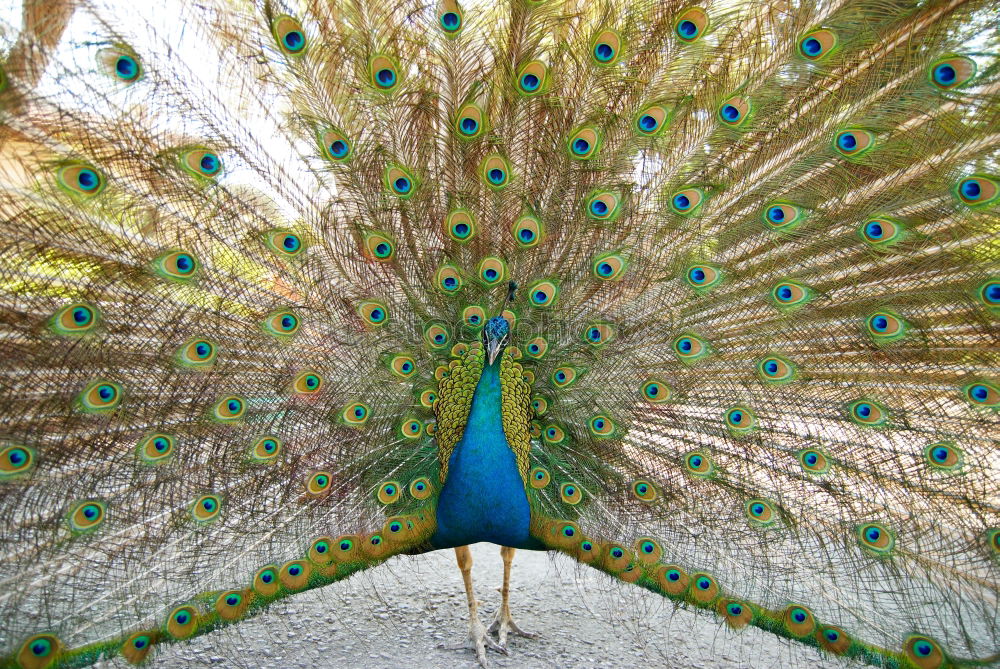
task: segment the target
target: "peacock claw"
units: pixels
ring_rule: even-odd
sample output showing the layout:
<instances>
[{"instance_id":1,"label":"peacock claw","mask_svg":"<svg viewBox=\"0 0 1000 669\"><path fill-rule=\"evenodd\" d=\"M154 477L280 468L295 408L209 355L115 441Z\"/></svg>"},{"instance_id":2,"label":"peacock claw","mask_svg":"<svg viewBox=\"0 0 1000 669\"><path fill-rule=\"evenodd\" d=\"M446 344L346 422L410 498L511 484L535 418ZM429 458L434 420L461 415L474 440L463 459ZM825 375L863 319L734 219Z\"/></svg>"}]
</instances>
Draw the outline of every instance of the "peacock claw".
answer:
<instances>
[{"instance_id":1,"label":"peacock claw","mask_svg":"<svg viewBox=\"0 0 1000 669\"><path fill-rule=\"evenodd\" d=\"M502 606L496 613L488 629L489 633L498 633L498 646L506 651L508 634L512 634L530 639L537 638L539 635L535 633L526 632L519 627L513 619L508 606Z\"/></svg>"},{"instance_id":2,"label":"peacock claw","mask_svg":"<svg viewBox=\"0 0 1000 669\"><path fill-rule=\"evenodd\" d=\"M470 628L469 637L474 646L479 663L484 669L488 667L488 661L486 655L486 648L508 655L509 653L505 646L494 641L481 621L475 615L470 622Z\"/></svg>"}]
</instances>

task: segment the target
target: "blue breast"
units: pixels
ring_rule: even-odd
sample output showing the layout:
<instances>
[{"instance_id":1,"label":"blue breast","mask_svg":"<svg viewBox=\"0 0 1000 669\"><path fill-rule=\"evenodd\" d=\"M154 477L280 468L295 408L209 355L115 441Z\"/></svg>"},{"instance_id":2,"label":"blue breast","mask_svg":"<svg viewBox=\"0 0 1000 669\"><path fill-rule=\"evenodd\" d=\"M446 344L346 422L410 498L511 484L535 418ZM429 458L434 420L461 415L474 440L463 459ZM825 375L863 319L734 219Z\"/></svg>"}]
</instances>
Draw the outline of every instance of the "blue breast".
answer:
<instances>
[{"instance_id":1,"label":"blue breast","mask_svg":"<svg viewBox=\"0 0 1000 669\"><path fill-rule=\"evenodd\" d=\"M447 548L479 542L488 542L518 548L543 549L528 533L530 516L529 505L514 454L508 445L502 426L501 403L500 362L498 358L494 365L485 367L476 388L465 432L449 458L448 475L439 498L436 515L437 529L430 541L435 548Z\"/></svg>"}]
</instances>

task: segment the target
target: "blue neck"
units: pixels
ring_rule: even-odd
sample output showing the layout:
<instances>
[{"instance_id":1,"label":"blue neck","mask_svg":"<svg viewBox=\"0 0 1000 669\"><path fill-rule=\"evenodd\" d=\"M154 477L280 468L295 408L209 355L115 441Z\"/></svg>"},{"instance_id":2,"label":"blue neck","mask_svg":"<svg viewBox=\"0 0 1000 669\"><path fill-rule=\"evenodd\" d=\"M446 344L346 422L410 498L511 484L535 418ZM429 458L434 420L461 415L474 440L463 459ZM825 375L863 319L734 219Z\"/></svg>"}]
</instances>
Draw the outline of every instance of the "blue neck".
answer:
<instances>
[{"instance_id":1,"label":"blue neck","mask_svg":"<svg viewBox=\"0 0 1000 669\"><path fill-rule=\"evenodd\" d=\"M500 358L494 364L485 367L476 388L467 424L462 438L450 456L448 472L437 506L437 529L430 541L435 548L445 548L485 541L512 547L541 548L528 532L530 512L527 498L514 453L510 448L503 431L501 407Z\"/></svg>"}]
</instances>

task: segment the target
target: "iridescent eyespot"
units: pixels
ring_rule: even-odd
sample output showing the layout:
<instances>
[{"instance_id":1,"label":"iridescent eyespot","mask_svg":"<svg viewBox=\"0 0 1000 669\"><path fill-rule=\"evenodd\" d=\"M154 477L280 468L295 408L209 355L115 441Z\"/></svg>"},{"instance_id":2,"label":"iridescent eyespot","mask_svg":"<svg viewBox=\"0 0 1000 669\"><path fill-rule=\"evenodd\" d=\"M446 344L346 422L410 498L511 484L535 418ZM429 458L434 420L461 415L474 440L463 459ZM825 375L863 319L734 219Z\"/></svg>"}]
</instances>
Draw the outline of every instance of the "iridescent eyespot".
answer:
<instances>
[{"instance_id":1,"label":"iridescent eyespot","mask_svg":"<svg viewBox=\"0 0 1000 669\"><path fill-rule=\"evenodd\" d=\"M169 634L175 639L185 639L191 637L197 629L198 620L199 614L197 609L189 605L184 605L174 609L168 614L166 627Z\"/></svg>"},{"instance_id":2,"label":"iridescent eyespot","mask_svg":"<svg viewBox=\"0 0 1000 669\"><path fill-rule=\"evenodd\" d=\"M48 321L49 328L56 334L70 336L82 335L93 330L101 318L101 313L94 305L78 302L63 307L54 313Z\"/></svg>"},{"instance_id":3,"label":"iridescent eyespot","mask_svg":"<svg viewBox=\"0 0 1000 669\"><path fill-rule=\"evenodd\" d=\"M284 564L279 570L278 577L281 584L289 591L295 591L303 589L308 583L312 568L309 563L297 560L293 560Z\"/></svg>"},{"instance_id":4,"label":"iridescent eyespot","mask_svg":"<svg viewBox=\"0 0 1000 669\"><path fill-rule=\"evenodd\" d=\"M392 260L395 254L395 245L392 239L386 234L379 232L369 232L364 235L362 250L365 257L376 262L386 262Z\"/></svg>"},{"instance_id":5,"label":"iridescent eyespot","mask_svg":"<svg viewBox=\"0 0 1000 669\"><path fill-rule=\"evenodd\" d=\"M320 566L328 565L334 560L333 547L333 539L328 536L322 536L313 540L307 553L307 556L311 563Z\"/></svg>"},{"instance_id":6,"label":"iridescent eyespot","mask_svg":"<svg viewBox=\"0 0 1000 669\"><path fill-rule=\"evenodd\" d=\"M843 156L854 158L862 155L875 146L875 136L872 132L861 129L847 129L837 133L834 139L833 144L834 149Z\"/></svg>"},{"instance_id":7,"label":"iridescent eyespot","mask_svg":"<svg viewBox=\"0 0 1000 669\"><path fill-rule=\"evenodd\" d=\"M410 495L416 499L421 500L427 499L434 492L434 488L429 478L425 477L420 477L412 481L409 486Z\"/></svg>"},{"instance_id":8,"label":"iridescent eyespot","mask_svg":"<svg viewBox=\"0 0 1000 669\"><path fill-rule=\"evenodd\" d=\"M61 653L64 645L52 634L38 634L30 637L22 644L16 658L8 658L14 660L11 665L27 669L44 669L53 665Z\"/></svg>"},{"instance_id":9,"label":"iridescent eyespot","mask_svg":"<svg viewBox=\"0 0 1000 669\"><path fill-rule=\"evenodd\" d=\"M936 442L925 447L924 454L927 464L936 470L944 472L955 472L960 470L964 464L962 451L950 442Z\"/></svg>"},{"instance_id":10,"label":"iridescent eyespot","mask_svg":"<svg viewBox=\"0 0 1000 669\"><path fill-rule=\"evenodd\" d=\"M267 246L277 253L287 257L294 257L300 254L304 250L304 245L300 236L291 232L284 230L273 230L266 233L264 237Z\"/></svg>"},{"instance_id":11,"label":"iridescent eyespot","mask_svg":"<svg viewBox=\"0 0 1000 669\"><path fill-rule=\"evenodd\" d=\"M190 512L194 520L200 523L212 521L220 514L222 505L220 496L211 494L199 496L191 505Z\"/></svg>"},{"instance_id":12,"label":"iridescent eyespot","mask_svg":"<svg viewBox=\"0 0 1000 669\"><path fill-rule=\"evenodd\" d=\"M700 188L694 187L690 187L679 191L670 196L670 206L671 210L678 214L686 216L694 214L705 199L705 192Z\"/></svg>"},{"instance_id":13,"label":"iridescent eyespot","mask_svg":"<svg viewBox=\"0 0 1000 669\"><path fill-rule=\"evenodd\" d=\"M35 464L35 458L33 449L18 445L10 445L0 449L0 482L9 479L25 474L30 471Z\"/></svg>"},{"instance_id":14,"label":"iridescent eyespot","mask_svg":"<svg viewBox=\"0 0 1000 669\"><path fill-rule=\"evenodd\" d=\"M621 55L622 43L620 36L613 30L605 29L596 35L591 44L591 55L595 64L603 67L615 64L619 59Z\"/></svg>"},{"instance_id":15,"label":"iridescent eyespot","mask_svg":"<svg viewBox=\"0 0 1000 669\"><path fill-rule=\"evenodd\" d=\"M487 321L486 311L480 306L474 304L464 308L462 312L462 320L464 324L470 328L477 329L483 326Z\"/></svg>"},{"instance_id":16,"label":"iridescent eyespot","mask_svg":"<svg viewBox=\"0 0 1000 669\"><path fill-rule=\"evenodd\" d=\"M297 316L291 310L280 310L270 313L262 322L262 328L267 333L277 337L289 337L295 334L299 328L300 322Z\"/></svg>"},{"instance_id":17,"label":"iridescent eyespot","mask_svg":"<svg viewBox=\"0 0 1000 669\"><path fill-rule=\"evenodd\" d=\"M106 514L106 506L103 502L96 500L86 500L84 501L76 502L69 511L68 518L70 529L75 533L87 533L95 530L104 522Z\"/></svg>"},{"instance_id":18,"label":"iridescent eyespot","mask_svg":"<svg viewBox=\"0 0 1000 669\"><path fill-rule=\"evenodd\" d=\"M954 191L957 198L964 204L973 208L985 207L997 201L1000 196L1000 188L996 179L985 175L975 174L962 178L956 185Z\"/></svg>"},{"instance_id":19,"label":"iridescent eyespot","mask_svg":"<svg viewBox=\"0 0 1000 669\"><path fill-rule=\"evenodd\" d=\"M615 327L611 324L607 323L592 323L585 327L582 336L584 341L594 347L600 347L612 340L616 333Z\"/></svg>"},{"instance_id":20,"label":"iridescent eyespot","mask_svg":"<svg viewBox=\"0 0 1000 669\"><path fill-rule=\"evenodd\" d=\"M361 301L357 308L357 312L366 325L373 327L380 327L386 324L389 320L389 312L386 306L381 302L373 300Z\"/></svg>"},{"instance_id":21,"label":"iridescent eyespot","mask_svg":"<svg viewBox=\"0 0 1000 669\"><path fill-rule=\"evenodd\" d=\"M182 168L190 174L200 178L211 179L217 176L222 172L223 166L222 161L217 154L210 150L202 148L185 151L180 154L180 164Z\"/></svg>"},{"instance_id":22,"label":"iridescent eyespot","mask_svg":"<svg viewBox=\"0 0 1000 669\"><path fill-rule=\"evenodd\" d=\"M143 73L140 61L137 55L126 47L112 47L99 50L97 54L97 60L100 67L108 74L124 84L131 84L140 79Z\"/></svg>"},{"instance_id":23,"label":"iridescent eyespot","mask_svg":"<svg viewBox=\"0 0 1000 669\"><path fill-rule=\"evenodd\" d=\"M136 451L139 458L144 464L151 465L158 465L169 459L173 453L175 442L174 438L170 435L161 433L152 433L140 440L137 446Z\"/></svg>"},{"instance_id":24,"label":"iridescent eyespot","mask_svg":"<svg viewBox=\"0 0 1000 669\"><path fill-rule=\"evenodd\" d=\"M686 471L693 476L702 477L708 477L714 474L715 471L713 462L707 454L700 451L695 451L685 455L683 460Z\"/></svg>"},{"instance_id":25,"label":"iridescent eyespot","mask_svg":"<svg viewBox=\"0 0 1000 669\"><path fill-rule=\"evenodd\" d=\"M599 255L593 259L591 266L591 270L594 277L602 281L615 281L621 279L628 267L628 262L623 255L613 252Z\"/></svg>"},{"instance_id":26,"label":"iridescent eyespot","mask_svg":"<svg viewBox=\"0 0 1000 669\"><path fill-rule=\"evenodd\" d=\"M886 311L879 311L867 317L864 323L867 334L878 344L886 344L894 342L905 336L908 330L907 323L896 315Z\"/></svg>"},{"instance_id":27,"label":"iridescent eyespot","mask_svg":"<svg viewBox=\"0 0 1000 669\"><path fill-rule=\"evenodd\" d=\"M511 179L512 171L509 162L503 157L497 154L490 154L485 157L480 164L479 173L484 183L490 188L497 191L501 190L508 185Z\"/></svg>"},{"instance_id":28,"label":"iridescent eyespot","mask_svg":"<svg viewBox=\"0 0 1000 669\"><path fill-rule=\"evenodd\" d=\"M618 218L621 211L621 197L619 193L608 191L598 191L593 193L587 198L585 207L587 216L592 219L603 222L611 222Z\"/></svg>"},{"instance_id":29,"label":"iridescent eyespot","mask_svg":"<svg viewBox=\"0 0 1000 669\"><path fill-rule=\"evenodd\" d=\"M527 356L534 359L540 359L544 357L548 350L548 342L543 336L539 336L532 339L525 345L524 350Z\"/></svg>"},{"instance_id":30,"label":"iridescent eyespot","mask_svg":"<svg viewBox=\"0 0 1000 669\"><path fill-rule=\"evenodd\" d=\"M390 92L398 85L399 81L398 69L395 63L389 57L382 55L376 55L369 60L369 71L370 81L377 90L384 92Z\"/></svg>"},{"instance_id":31,"label":"iridescent eyespot","mask_svg":"<svg viewBox=\"0 0 1000 669\"><path fill-rule=\"evenodd\" d=\"M719 602L717 610L723 615L728 626L733 629L741 629L748 625L753 619L753 610L749 604L743 601L723 599Z\"/></svg>"},{"instance_id":32,"label":"iridescent eyespot","mask_svg":"<svg viewBox=\"0 0 1000 669\"><path fill-rule=\"evenodd\" d=\"M601 438L610 436L615 433L615 424L609 417L603 414L599 414L591 418L588 424L588 429L593 436Z\"/></svg>"},{"instance_id":33,"label":"iridescent eyespot","mask_svg":"<svg viewBox=\"0 0 1000 669\"><path fill-rule=\"evenodd\" d=\"M419 397L420 404L425 408L429 409L433 407L433 405L437 398L436 390L426 389L420 392ZM429 434L431 426L429 424L427 427Z\"/></svg>"},{"instance_id":34,"label":"iridescent eyespot","mask_svg":"<svg viewBox=\"0 0 1000 669\"><path fill-rule=\"evenodd\" d=\"M443 221L443 229L446 236L453 241L460 243L467 242L475 236L476 230L476 225L475 220L471 212L465 209L457 209L450 212Z\"/></svg>"},{"instance_id":35,"label":"iridescent eyespot","mask_svg":"<svg viewBox=\"0 0 1000 669\"><path fill-rule=\"evenodd\" d=\"M395 481L388 481L381 484L378 489L376 495L377 498L380 503L386 505L394 503L400 499L401 493L400 485Z\"/></svg>"},{"instance_id":36,"label":"iridescent eyespot","mask_svg":"<svg viewBox=\"0 0 1000 669\"><path fill-rule=\"evenodd\" d=\"M662 555L663 550L659 543L654 539L650 537L641 537L634 542L634 550L636 555L643 564L652 564L658 561Z\"/></svg>"},{"instance_id":37,"label":"iridescent eyespot","mask_svg":"<svg viewBox=\"0 0 1000 669\"><path fill-rule=\"evenodd\" d=\"M922 635L910 635L903 644L904 653L917 669L938 669L945 666L946 656L940 645L929 637Z\"/></svg>"},{"instance_id":38,"label":"iridescent eyespot","mask_svg":"<svg viewBox=\"0 0 1000 669\"><path fill-rule=\"evenodd\" d=\"M762 219L767 228L782 232L789 232L795 228L805 220L806 216L806 211L802 208L796 205L785 202L772 202L764 211L762 215Z\"/></svg>"},{"instance_id":39,"label":"iridescent eyespot","mask_svg":"<svg viewBox=\"0 0 1000 669\"><path fill-rule=\"evenodd\" d=\"M542 222L536 216L529 214L524 214L513 223L511 230L512 234L517 244L522 248L531 248L537 245L542 239L544 232L544 228Z\"/></svg>"},{"instance_id":40,"label":"iridescent eyespot","mask_svg":"<svg viewBox=\"0 0 1000 669\"><path fill-rule=\"evenodd\" d=\"M303 394L314 394L320 391L323 385L323 377L314 371L305 371L298 374L294 379L291 386L292 392Z\"/></svg>"},{"instance_id":41,"label":"iridescent eyespot","mask_svg":"<svg viewBox=\"0 0 1000 669\"><path fill-rule=\"evenodd\" d=\"M696 603L704 606L713 603L719 594L719 587L714 578L705 573L695 573L691 575L691 587L689 590L689 597Z\"/></svg>"},{"instance_id":42,"label":"iridescent eyespot","mask_svg":"<svg viewBox=\"0 0 1000 669\"><path fill-rule=\"evenodd\" d=\"M250 447L249 456L252 461L259 463L270 463L275 462L281 453L283 444L282 440L274 436L268 435L258 437Z\"/></svg>"},{"instance_id":43,"label":"iridescent eyespot","mask_svg":"<svg viewBox=\"0 0 1000 669\"><path fill-rule=\"evenodd\" d=\"M747 501L744 505L744 510L752 525L759 527L770 527L777 521L777 513L772 503L764 499L756 498Z\"/></svg>"},{"instance_id":44,"label":"iridescent eyespot","mask_svg":"<svg viewBox=\"0 0 1000 669\"><path fill-rule=\"evenodd\" d=\"M971 58L960 56L952 56L933 62L928 71L928 77L930 82L939 89L948 90L960 87L969 82L975 75L977 71L977 65Z\"/></svg>"},{"instance_id":45,"label":"iridescent eyespot","mask_svg":"<svg viewBox=\"0 0 1000 669\"><path fill-rule=\"evenodd\" d=\"M644 480L637 480L632 483L631 489L635 497L645 502L651 502L657 499L658 495L657 489L655 487L651 482Z\"/></svg>"},{"instance_id":46,"label":"iridescent eyespot","mask_svg":"<svg viewBox=\"0 0 1000 669\"><path fill-rule=\"evenodd\" d=\"M745 407L740 406L731 408L724 412L724 417L725 423L730 432L737 436L745 434L752 430L756 427L756 418L753 412Z\"/></svg>"},{"instance_id":47,"label":"iridescent eyespot","mask_svg":"<svg viewBox=\"0 0 1000 669\"><path fill-rule=\"evenodd\" d=\"M360 402L356 402L346 406L341 412L341 418L344 423L349 425L356 426L364 425L366 421L370 418L371 412L370 408L366 405Z\"/></svg>"},{"instance_id":48,"label":"iridescent eyespot","mask_svg":"<svg viewBox=\"0 0 1000 669\"><path fill-rule=\"evenodd\" d=\"M544 396L536 395L531 398L531 403L534 416L539 417L543 416L547 413L549 406L549 401Z\"/></svg>"},{"instance_id":49,"label":"iridescent eyespot","mask_svg":"<svg viewBox=\"0 0 1000 669\"><path fill-rule=\"evenodd\" d=\"M170 250L160 255L153 260L152 267L154 273L164 279L179 282L186 282L192 279L198 272L200 265L194 255L188 252L180 250Z\"/></svg>"},{"instance_id":50,"label":"iridescent eyespot","mask_svg":"<svg viewBox=\"0 0 1000 669\"><path fill-rule=\"evenodd\" d=\"M869 523L860 525L856 529L856 536L861 546L866 549L880 555L885 555L891 552L895 543L895 538L892 532L883 525L876 523Z\"/></svg>"},{"instance_id":51,"label":"iridescent eyespot","mask_svg":"<svg viewBox=\"0 0 1000 669\"><path fill-rule=\"evenodd\" d=\"M564 430L557 425L553 424L548 424L542 432L542 439L548 444L558 444L563 442L566 438L566 434Z\"/></svg>"},{"instance_id":52,"label":"iridescent eyespot","mask_svg":"<svg viewBox=\"0 0 1000 669\"><path fill-rule=\"evenodd\" d=\"M95 196L103 190L106 184L103 174L92 166L83 164L72 164L60 168L56 174L56 181L61 188L71 194L85 198Z\"/></svg>"},{"instance_id":53,"label":"iridescent eyespot","mask_svg":"<svg viewBox=\"0 0 1000 669\"><path fill-rule=\"evenodd\" d=\"M810 287L800 283L792 281L783 281L776 284L772 289L770 293L770 297L775 306L780 310L785 311L793 311L805 305L812 300L815 294Z\"/></svg>"},{"instance_id":54,"label":"iridescent eyespot","mask_svg":"<svg viewBox=\"0 0 1000 669\"><path fill-rule=\"evenodd\" d=\"M231 422L239 420L246 413L246 402L241 398L234 395L222 397L213 407L210 413L214 419L221 422Z\"/></svg>"},{"instance_id":55,"label":"iridescent eyespot","mask_svg":"<svg viewBox=\"0 0 1000 669\"><path fill-rule=\"evenodd\" d=\"M400 166L394 165L389 165L384 172L384 184L389 192L402 200L407 200L412 197L415 192L417 184L416 179L410 171Z\"/></svg>"},{"instance_id":56,"label":"iridescent eyespot","mask_svg":"<svg viewBox=\"0 0 1000 669\"><path fill-rule=\"evenodd\" d=\"M704 340L697 336L692 334L686 334L675 338L672 345L674 352L681 361L687 363L693 363L705 357L710 353L710 349L708 345Z\"/></svg>"},{"instance_id":57,"label":"iridescent eyespot","mask_svg":"<svg viewBox=\"0 0 1000 669\"><path fill-rule=\"evenodd\" d=\"M802 638L812 634L816 627L816 621L814 616L810 610L802 606L796 605L790 605L784 612L783 619L785 626L792 635L799 638Z\"/></svg>"},{"instance_id":58,"label":"iridescent eyespot","mask_svg":"<svg viewBox=\"0 0 1000 669\"><path fill-rule=\"evenodd\" d=\"M474 139L480 136L486 130L486 115L482 108L473 103L466 103L457 113L455 117L454 126L457 136L463 139Z\"/></svg>"},{"instance_id":59,"label":"iridescent eyespot","mask_svg":"<svg viewBox=\"0 0 1000 669\"><path fill-rule=\"evenodd\" d=\"M983 380L969 384L963 387L963 393L966 399L974 405L985 408L994 409L1000 406L1000 389L992 382Z\"/></svg>"},{"instance_id":60,"label":"iridescent eyespot","mask_svg":"<svg viewBox=\"0 0 1000 669\"><path fill-rule=\"evenodd\" d=\"M459 34L464 26L464 17L461 8L456 0L443 0L439 3L437 13L439 26L448 38L453 38Z\"/></svg>"},{"instance_id":61,"label":"iridescent eyespot","mask_svg":"<svg viewBox=\"0 0 1000 669\"><path fill-rule=\"evenodd\" d=\"M866 400L858 400L848 404L848 414L852 421L860 425L867 426L882 426L888 421L889 415L886 409L880 405L872 401Z\"/></svg>"},{"instance_id":62,"label":"iridescent eyespot","mask_svg":"<svg viewBox=\"0 0 1000 669\"><path fill-rule=\"evenodd\" d=\"M389 368L391 372L400 378L406 379L411 377L416 371L416 364L412 357L408 355L400 354L392 357L389 361Z\"/></svg>"},{"instance_id":63,"label":"iridescent eyespot","mask_svg":"<svg viewBox=\"0 0 1000 669\"><path fill-rule=\"evenodd\" d=\"M548 70L545 64L540 61L536 60L528 63L518 71L516 79L516 86L519 93L525 96L533 96L543 92L547 89L548 77Z\"/></svg>"},{"instance_id":64,"label":"iridescent eyespot","mask_svg":"<svg viewBox=\"0 0 1000 669\"><path fill-rule=\"evenodd\" d=\"M539 489L546 487L551 479L550 473L544 467L534 467L529 473L529 483L532 488Z\"/></svg>"},{"instance_id":65,"label":"iridescent eyespot","mask_svg":"<svg viewBox=\"0 0 1000 669\"><path fill-rule=\"evenodd\" d=\"M649 402L656 404L668 401L671 397L672 392L670 387L664 382L658 379L652 379L643 383L641 390L644 399Z\"/></svg>"},{"instance_id":66,"label":"iridescent eyespot","mask_svg":"<svg viewBox=\"0 0 1000 669\"><path fill-rule=\"evenodd\" d=\"M791 361L786 358L775 355L771 355L762 359L757 363L756 368L757 374L765 383L774 384L781 384L790 382L796 379L797 366Z\"/></svg>"},{"instance_id":67,"label":"iridescent eyespot","mask_svg":"<svg viewBox=\"0 0 1000 669\"><path fill-rule=\"evenodd\" d=\"M569 366L560 366L555 369L551 376L551 383L558 388L565 388L571 385L577 380L578 374L577 370Z\"/></svg>"},{"instance_id":68,"label":"iridescent eyespot","mask_svg":"<svg viewBox=\"0 0 1000 669\"><path fill-rule=\"evenodd\" d=\"M268 597L274 596L278 592L280 585L278 578L278 568L274 565L267 565L258 570L255 575L252 583L252 587L255 592L263 596Z\"/></svg>"},{"instance_id":69,"label":"iridescent eyespot","mask_svg":"<svg viewBox=\"0 0 1000 669\"><path fill-rule=\"evenodd\" d=\"M121 655L131 664L140 664L145 660L152 648L156 638L159 634L158 632L142 631L133 634L127 638L120 648Z\"/></svg>"},{"instance_id":70,"label":"iridescent eyespot","mask_svg":"<svg viewBox=\"0 0 1000 669\"><path fill-rule=\"evenodd\" d=\"M585 126L574 131L569 137L567 141L567 148L569 156L573 159L578 160L588 160L596 156L601 145L602 137L596 126Z\"/></svg>"},{"instance_id":71,"label":"iridescent eyespot","mask_svg":"<svg viewBox=\"0 0 1000 669\"><path fill-rule=\"evenodd\" d=\"M815 636L821 647L826 650L837 655L842 655L850 648L851 644L850 636L840 628L832 626L823 626L818 629Z\"/></svg>"},{"instance_id":72,"label":"iridescent eyespot","mask_svg":"<svg viewBox=\"0 0 1000 669\"><path fill-rule=\"evenodd\" d=\"M431 322L426 325L424 329L424 340L429 348L436 351L440 351L448 348L451 338L451 332L443 323Z\"/></svg>"},{"instance_id":73,"label":"iridescent eyespot","mask_svg":"<svg viewBox=\"0 0 1000 669\"><path fill-rule=\"evenodd\" d=\"M174 357L176 363L184 367L191 369L207 369L211 367L216 360L217 352L217 348L213 342L204 338L195 338L189 340L178 349Z\"/></svg>"},{"instance_id":74,"label":"iridescent eyespot","mask_svg":"<svg viewBox=\"0 0 1000 669\"><path fill-rule=\"evenodd\" d=\"M325 471L318 471L309 475L305 484L307 494L314 496L322 495L328 492L332 484L332 477L330 473Z\"/></svg>"},{"instance_id":75,"label":"iridescent eyespot","mask_svg":"<svg viewBox=\"0 0 1000 669\"><path fill-rule=\"evenodd\" d=\"M904 237L905 229L901 224L887 218L875 218L862 223L858 229L859 236L866 242L876 248L887 248L901 241Z\"/></svg>"},{"instance_id":76,"label":"iridescent eyespot","mask_svg":"<svg viewBox=\"0 0 1000 669\"><path fill-rule=\"evenodd\" d=\"M623 546L615 544L607 546L603 560L603 565L606 570L615 573L621 572L627 568L632 561L632 552Z\"/></svg>"},{"instance_id":77,"label":"iridescent eyespot","mask_svg":"<svg viewBox=\"0 0 1000 669\"><path fill-rule=\"evenodd\" d=\"M319 142L323 155L326 159L337 163L341 163L347 161L351 157L353 149L353 145L344 133L336 129L331 128L323 131L319 137Z\"/></svg>"},{"instance_id":78,"label":"iridescent eyespot","mask_svg":"<svg viewBox=\"0 0 1000 669\"><path fill-rule=\"evenodd\" d=\"M999 557L1000 555L1000 528L991 528L986 531L985 539L988 545Z\"/></svg>"},{"instance_id":79,"label":"iridescent eyespot","mask_svg":"<svg viewBox=\"0 0 1000 669\"><path fill-rule=\"evenodd\" d=\"M746 98L741 96L734 96L723 102L718 109L717 115L720 121L724 124L731 127L739 127L745 124L750 115L752 109L750 101Z\"/></svg>"},{"instance_id":80,"label":"iridescent eyespot","mask_svg":"<svg viewBox=\"0 0 1000 669\"><path fill-rule=\"evenodd\" d=\"M685 273L685 278L688 284L699 294L706 293L721 283L723 279L723 275L722 271L715 267L704 264L697 264L689 267Z\"/></svg>"},{"instance_id":81,"label":"iridescent eyespot","mask_svg":"<svg viewBox=\"0 0 1000 669\"><path fill-rule=\"evenodd\" d=\"M527 291L531 305L535 307L546 308L551 307L554 303L558 295L559 291L558 287L554 281L550 280L541 280L530 285Z\"/></svg>"},{"instance_id":82,"label":"iridescent eyespot","mask_svg":"<svg viewBox=\"0 0 1000 669\"><path fill-rule=\"evenodd\" d=\"M79 408L87 413L101 413L113 411L120 403L122 398L122 387L116 383L105 380L96 380L87 385L77 397Z\"/></svg>"},{"instance_id":83,"label":"iridescent eyespot","mask_svg":"<svg viewBox=\"0 0 1000 669\"><path fill-rule=\"evenodd\" d=\"M447 264L440 267L435 274L435 285L438 289L447 294L456 292L462 288L463 284L463 280L458 268L453 265Z\"/></svg>"},{"instance_id":84,"label":"iridescent eyespot","mask_svg":"<svg viewBox=\"0 0 1000 669\"><path fill-rule=\"evenodd\" d=\"M296 55L302 53L306 46L306 38L304 32L300 23L292 17L286 15L282 15L277 17L272 21L271 28L272 33L282 52L288 55Z\"/></svg>"},{"instance_id":85,"label":"iridescent eyespot","mask_svg":"<svg viewBox=\"0 0 1000 669\"><path fill-rule=\"evenodd\" d=\"M582 501L583 495L582 490L575 483L563 483L560 487L560 496L563 502L571 505L575 505Z\"/></svg>"},{"instance_id":86,"label":"iridescent eyespot","mask_svg":"<svg viewBox=\"0 0 1000 669\"><path fill-rule=\"evenodd\" d=\"M654 104L640 111L635 118L634 127L637 132L642 135L651 137L660 135L664 129L668 126L671 116L667 109L662 105L658 104Z\"/></svg>"},{"instance_id":87,"label":"iridescent eyespot","mask_svg":"<svg viewBox=\"0 0 1000 669\"><path fill-rule=\"evenodd\" d=\"M663 565L656 570L656 581L660 588L669 596L678 597L684 594L687 590L689 583L689 577L685 571L678 566L674 565Z\"/></svg>"},{"instance_id":88,"label":"iridescent eyespot","mask_svg":"<svg viewBox=\"0 0 1000 669\"><path fill-rule=\"evenodd\" d=\"M214 608L216 612L223 620L232 621L241 618L246 612L249 602L249 598L248 594L238 590L223 591L215 600Z\"/></svg>"},{"instance_id":89,"label":"iridescent eyespot","mask_svg":"<svg viewBox=\"0 0 1000 669\"><path fill-rule=\"evenodd\" d=\"M836 47L838 43L838 39L835 33L826 29L820 29L808 33L800 39L798 45L799 53L808 60L815 61L819 60L830 54Z\"/></svg>"},{"instance_id":90,"label":"iridescent eyespot","mask_svg":"<svg viewBox=\"0 0 1000 669\"><path fill-rule=\"evenodd\" d=\"M407 417L401 421L399 430L401 435L407 439L418 439L423 433L424 426L421 421L414 417Z\"/></svg>"},{"instance_id":91,"label":"iridescent eyespot","mask_svg":"<svg viewBox=\"0 0 1000 669\"><path fill-rule=\"evenodd\" d=\"M691 43L696 41L703 35L709 26L709 18L705 11L697 7L691 7L679 14L674 24L674 31L678 38L686 43Z\"/></svg>"},{"instance_id":92,"label":"iridescent eyespot","mask_svg":"<svg viewBox=\"0 0 1000 669\"><path fill-rule=\"evenodd\" d=\"M808 474L819 475L827 473L830 469L830 463L828 458L821 452L815 449L805 449L798 452L798 459L803 470Z\"/></svg>"},{"instance_id":93,"label":"iridescent eyespot","mask_svg":"<svg viewBox=\"0 0 1000 669\"><path fill-rule=\"evenodd\" d=\"M992 310L1000 308L1000 281L993 279L980 285L975 292L978 299L987 307Z\"/></svg>"}]
</instances>

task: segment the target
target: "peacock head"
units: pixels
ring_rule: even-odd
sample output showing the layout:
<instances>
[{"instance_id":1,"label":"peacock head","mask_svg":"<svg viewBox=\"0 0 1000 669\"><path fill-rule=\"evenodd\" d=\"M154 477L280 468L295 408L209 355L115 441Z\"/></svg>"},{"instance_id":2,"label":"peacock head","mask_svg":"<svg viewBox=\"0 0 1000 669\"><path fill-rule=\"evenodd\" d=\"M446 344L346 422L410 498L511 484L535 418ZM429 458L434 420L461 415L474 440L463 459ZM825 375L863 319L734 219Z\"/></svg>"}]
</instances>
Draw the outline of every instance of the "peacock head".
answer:
<instances>
[{"instance_id":1,"label":"peacock head","mask_svg":"<svg viewBox=\"0 0 1000 669\"><path fill-rule=\"evenodd\" d=\"M510 324L505 318L497 316L489 319L482 332L483 343L486 351L489 365L492 365L496 359L508 344L510 339Z\"/></svg>"}]
</instances>

